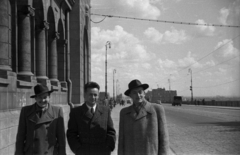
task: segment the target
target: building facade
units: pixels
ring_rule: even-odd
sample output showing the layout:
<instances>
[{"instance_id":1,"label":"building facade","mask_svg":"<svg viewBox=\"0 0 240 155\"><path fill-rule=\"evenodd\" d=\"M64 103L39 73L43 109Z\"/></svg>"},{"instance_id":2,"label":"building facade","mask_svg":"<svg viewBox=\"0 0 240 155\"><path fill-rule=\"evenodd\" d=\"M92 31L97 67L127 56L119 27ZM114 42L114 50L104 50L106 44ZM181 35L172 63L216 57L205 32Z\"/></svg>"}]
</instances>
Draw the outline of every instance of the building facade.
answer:
<instances>
[{"instance_id":1,"label":"building facade","mask_svg":"<svg viewBox=\"0 0 240 155\"><path fill-rule=\"evenodd\" d=\"M84 101L83 94L84 84L91 79L91 66L90 35L91 31L90 18L90 0L0 0L0 154L13 154L14 150L19 114L22 107L28 105L32 104L36 101L29 97L34 94L33 87L39 83L49 86L47 87L54 90L51 96L51 103L63 107L65 118L67 122L70 109L69 105L78 104Z\"/></svg>"},{"instance_id":2,"label":"building facade","mask_svg":"<svg viewBox=\"0 0 240 155\"><path fill-rule=\"evenodd\" d=\"M148 91L146 94L146 99L150 101L150 102L157 103L160 101L163 103L172 103L173 101L173 97L176 96L177 96L177 91L175 90L165 90L165 88L159 88L155 89L152 89L152 91Z\"/></svg>"}]
</instances>

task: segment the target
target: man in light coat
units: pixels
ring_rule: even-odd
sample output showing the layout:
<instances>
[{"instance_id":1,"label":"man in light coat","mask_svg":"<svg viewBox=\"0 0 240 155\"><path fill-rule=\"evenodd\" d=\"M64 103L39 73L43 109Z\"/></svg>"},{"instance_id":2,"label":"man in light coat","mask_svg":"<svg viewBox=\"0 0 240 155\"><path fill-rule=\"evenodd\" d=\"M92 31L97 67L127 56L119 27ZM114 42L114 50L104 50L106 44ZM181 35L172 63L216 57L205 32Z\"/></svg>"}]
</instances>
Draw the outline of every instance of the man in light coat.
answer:
<instances>
[{"instance_id":1,"label":"man in light coat","mask_svg":"<svg viewBox=\"0 0 240 155\"><path fill-rule=\"evenodd\" d=\"M165 155L169 154L169 141L166 121L165 114L164 110L162 106L154 103L150 103L144 98L145 94L144 90L148 88L148 84L143 84L138 80L133 80L128 84L129 89L124 93L132 99L133 103L131 106L122 109L120 113L119 135L118 150L118 155Z\"/></svg>"},{"instance_id":2,"label":"man in light coat","mask_svg":"<svg viewBox=\"0 0 240 155\"><path fill-rule=\"evenodd\" d=\"M35 98L36 103L23 107L20 114L18 130L17 134L15 155L66 155L65 145L66 145L65 135L64 124L63 112L61 107L53 106L49 103L50 99L50 95L53 91L49 91L48 87L44 85L39 84L34 87L35 95L32 95L31 98Z\"/></svg>"}]
</instances>

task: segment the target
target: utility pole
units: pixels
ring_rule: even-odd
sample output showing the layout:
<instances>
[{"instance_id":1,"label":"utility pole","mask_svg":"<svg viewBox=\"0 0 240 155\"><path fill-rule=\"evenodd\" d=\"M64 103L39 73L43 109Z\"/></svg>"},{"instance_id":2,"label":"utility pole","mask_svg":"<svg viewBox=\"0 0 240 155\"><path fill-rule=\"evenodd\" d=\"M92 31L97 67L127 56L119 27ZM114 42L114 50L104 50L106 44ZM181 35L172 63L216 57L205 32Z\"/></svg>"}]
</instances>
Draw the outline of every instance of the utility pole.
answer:
<instances>
[{"instance_id":1,"label":"utility pole","mask_svg":"<svg viewBox=\"0 0 240 155\"><path fill-rule=\"evenodd\" d=\"M171 104L171 89L170 82L170 78L168 79L169 85L169 101Z\"/></svg>"},{"instance_id":2,"label":"utility pole","mask_svg":"<svg viewBox=\"0 0 240 155\"><path fill-rule=\"evenodd\" d=\"M116 83L116 99L118 102L118 82L119 82L117 78Z\"/></svg>"},{"instance_id":3,"label":"utility pole","mask_svg":"<svg viewBox=\"0 0 240 155\"><path fill-rule=\"evenodd\" d=\"M113 72L113 100L115 100L115 87L114 84L115 86L114 74L116 73L116 69L114 69Z\"/></svg>"},{"instance_id":4,"label":"utility pole","mask_svg":"<svg viewBox=\"0 0 240 155\"><path fill-rule=\"evenodd\" d=\"M106 49L105 60L105 99L109 98L108 97L107 92L107 47L108 45L110 49L111 47L111 42L109 41L107 41L105 47L106 45Z\"/></svg>"},{"instance_id":5,"label":"utility pole","mask_svg":"<svg viewBox=\"0 0 240 155\"><path fill-rule=\"evenodd\" d=\"M192 80L192 71L190 67L189 70L189 71L191 75L191 84L190 88L191 94L191 102L193 105L193 93Z\"/></svg>"},{"instance_id":6,"label":"utility pole","mask_svg":"<svg viewBox=\"0 0 240 155\"><path fill-rule=\"evenodd\" d=\"M168 79L169 85L169 92L171 89L170 78Z\"/></svg>"}]
</instances>

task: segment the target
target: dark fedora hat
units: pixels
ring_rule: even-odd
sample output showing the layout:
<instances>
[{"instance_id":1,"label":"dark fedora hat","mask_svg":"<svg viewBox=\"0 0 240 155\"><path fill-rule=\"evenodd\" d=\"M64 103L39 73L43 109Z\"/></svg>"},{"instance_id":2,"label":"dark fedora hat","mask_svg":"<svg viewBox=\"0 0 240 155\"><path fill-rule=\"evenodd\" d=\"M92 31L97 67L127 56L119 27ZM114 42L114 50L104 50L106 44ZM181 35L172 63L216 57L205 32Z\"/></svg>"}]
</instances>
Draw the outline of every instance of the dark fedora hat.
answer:
<instances>
[{"instance_id":1,"label":"dark fedora hat","mask_svg":"<svg viewBox=\"0 0 240 155\"><path fill-rule=\"evenodd\" d=\"M128 85L128 90L126 90L124 94L128 96L129 96L130 93L132 89L139 88L137 87L142 87L144 90L148 88L150 86L147 84L142 84L139 80L135 79L136 80L132 80Z\"/></svg>"},{"instance_id":2,"label":"dark fedora hat","mask_svg":"<svg viewBox=\"0 0 240 155\"><path fill-rule=\"evenodd\" d=\"M30 96L30 98L34 98L38 95L40 95L44 93L49 93L49 94L53 92L54 90L49 91L48 87L44 85L40 84L39 84L35 86L34 89L35 95Z\"/></svg>"}]
</instances>

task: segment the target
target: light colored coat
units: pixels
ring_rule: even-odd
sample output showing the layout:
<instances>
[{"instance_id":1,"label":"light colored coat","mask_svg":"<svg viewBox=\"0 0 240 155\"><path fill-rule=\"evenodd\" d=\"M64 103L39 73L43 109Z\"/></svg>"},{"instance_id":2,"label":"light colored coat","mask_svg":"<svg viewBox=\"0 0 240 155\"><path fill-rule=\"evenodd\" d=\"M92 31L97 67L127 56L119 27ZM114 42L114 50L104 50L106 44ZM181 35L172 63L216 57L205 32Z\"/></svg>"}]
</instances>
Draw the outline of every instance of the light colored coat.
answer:
<instances>
[{"instance_id":1,"label":"light colored coat","mask_svg":"<svg viewBox=\"0 0 240 155\"><path fill-rule=\"evenodd\" d=\"M140 110L138 116L132 105L121 110L120 114L119 135L118 151L118 155L164 155L168 154L169 150L169 141L166 121L164 108L160 105L154 103L150 103L146 101L145 107Z\"/></svg>"}]
</instances>

